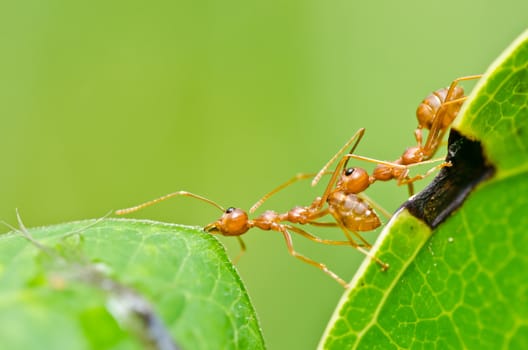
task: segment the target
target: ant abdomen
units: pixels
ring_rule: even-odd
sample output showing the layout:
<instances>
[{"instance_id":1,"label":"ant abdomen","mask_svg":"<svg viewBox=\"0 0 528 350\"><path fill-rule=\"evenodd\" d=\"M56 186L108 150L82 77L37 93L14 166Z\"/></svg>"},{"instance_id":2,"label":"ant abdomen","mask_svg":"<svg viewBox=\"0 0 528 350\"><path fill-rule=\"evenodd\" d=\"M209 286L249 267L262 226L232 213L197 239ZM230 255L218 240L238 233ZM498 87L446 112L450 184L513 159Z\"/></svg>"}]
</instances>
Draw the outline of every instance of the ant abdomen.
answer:
<instances>
[{"instance_id":1,"label":"ant abdomen","mask_svg":"<svg viewBox=\"0 0 528 350\"><path fill-rule=\"evenodd\" d=\"M360 232L361 231L370 231L377 228L382 224L378 216L366 201L354 194L346 194L340 191L336 191L328 197L328 204L333 215L347 228L352 231Z\"/></svg>"},{"instance_id":2,"label":"ant abdomen","mask_svg":"<svg viewBox=\"0 0 528 350\"><path fill-rule=\"evenodd\" d=\"M440 108L444 105L445 110L444 113L448 116L456 116L460 108L463 103L464 91L462 87L457 85L452 90L448 100L446 100L449 88L445 88L434 91L421 102L416 111L416 114L420 128L431 129L434 120ZM454 118L444 118L441 127L444 128L448 128ZM452 101L460 99L460 101L445 105L446 102Z\"/></svg>"}]
</instances>

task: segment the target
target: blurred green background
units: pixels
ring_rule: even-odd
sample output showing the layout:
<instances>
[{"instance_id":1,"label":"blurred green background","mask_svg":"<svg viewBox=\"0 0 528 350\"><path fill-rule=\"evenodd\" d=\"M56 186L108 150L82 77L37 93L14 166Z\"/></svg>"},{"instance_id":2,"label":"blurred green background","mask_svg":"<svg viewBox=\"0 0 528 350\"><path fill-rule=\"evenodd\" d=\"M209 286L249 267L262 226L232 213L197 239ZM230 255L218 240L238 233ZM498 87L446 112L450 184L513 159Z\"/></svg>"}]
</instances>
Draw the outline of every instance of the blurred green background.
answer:
<instances>
[{"instance_id":1,"label":"blurred green background","mask_svg":"<svg viewBox=\"0 0 528 350\"><path fill-rule=\"evenodd\" d=\"M0 7L0 104L1 128L0 219L13 224L17 207L28 227L103 216L111 210L129 206L182 188L201 194L228 206L249 208L259 197L298 172L317 171L359 127L368 129L357 153L389 160L397 158L406 147L413 144L416 105L431 91L446 86L455 77L483 72L489 64L528 25L528 2L519 0L469 2L448 0L439 2L267 1L125 1L35 1L1 2ZM290 257L279 234L254 230L245 237L249 249L237 266L255 304L269 349L314 349L343 290L341 286L317 270ZM179 198L135 214L139 217L202 226L218 218L219 211L189 198ZM363 258L360 253L343 247L319 246L296 239L296 250L326 263L348 281ZM280 210L310 203L323 187L310 188L308 181L292 186L267 203L266 208ZM391 212L406 199L406 189L390 184L375 185L369 194ZM222 239L233 257L239 252L236 240ZM339 231L310 230L329 237L340 237Z\"/></svg>"}]
</instances>

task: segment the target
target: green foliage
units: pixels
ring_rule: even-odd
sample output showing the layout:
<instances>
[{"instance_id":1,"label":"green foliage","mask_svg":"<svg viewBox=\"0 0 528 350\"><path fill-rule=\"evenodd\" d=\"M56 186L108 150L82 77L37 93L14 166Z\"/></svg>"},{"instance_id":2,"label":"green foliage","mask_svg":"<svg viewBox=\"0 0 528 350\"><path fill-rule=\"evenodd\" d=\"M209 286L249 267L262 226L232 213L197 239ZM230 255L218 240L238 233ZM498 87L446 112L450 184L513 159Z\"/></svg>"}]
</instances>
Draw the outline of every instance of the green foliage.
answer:
<instances>
[{"instance_id":1,"label":"green foliage","mask_svg":"<svg viewBox=\"0 0 528 350\"><path fill-rule=\"evenodd\" d=\"M396 159L405 148L413 144L414 110L424 96L459 76L481 72L527 23L528 0L487 1L480 3L456 0L383 2L342 0L334 1L225 1L163 0L151 4L144 1L31 1L0 1L0 111L1 125L0 220L16 224L14 208L19 208L28 227L48 225L93 217L173 191L190 190L222 203L248 209L259 197L298 172L316 172L360 126L368 131L358 150L361 155L388 160ZM239 271L255 305L270 349L314 349L343 288L315 269L289 257L280 235L255 232L247 234L248 253L240 259ZM215 209L183 198L149 209L134 216L169 222L202 226L218 217ZM345 278L351 278L364 256L346 248L323 247L298 240L294 243L299 251L324 263ZM263 209L285 210L294 206L309 204L322 190L302 183L281 193ZM406 199L407 190L390 184L371 186L368 195L392 212ZM237 240L221 239L231 256L238 254ZM312 230L323 237L341 238L340 231L332 229ZM369 241L378 234L368 233Z\"/></svg>"},{"instance_id":2,"label":"green foliage","mask_svg":"<svg viewBox=\"0 0 528 350\"><path fill-rule=\"evenodd\" d=\"M516 173L526 172L528 165L528 111L528 44L526 44L528 34L525 32L490 68L491 73L475 90L473 99L467 105L465 114L456 127L469 137L476 139L482 142L487 157L491 163L495 165L498 177L506 176Z\"/></svg>"},{"instance_id":3,"label":"green foliage","mask_svg":"<svg viewBox=\"0 0 528 350\"><path fill-rule=\"evenodd\" d=\"M485 156L496 168L495 176L474 189L462 206L433 232L404 209L393 219L379 240L376 254L392 266L386 273L381 273L376 265L367 260L354 279L354 287L345 294L328 327L320 346L328 349L375 348L386 349L407 348L420 349L443 348L515 349L528 347L528 286L526 282L528 267L528 237L524 229L528 226L528 133L528 30L511 46L489 70L471 96L456 127L461 133L482 142Z\"/></svg>"},{"instance_id":4,"label":"green foliage","mask_svg":"<svg viewBox=\"0 0 528 350\"><path fill-rule=\"evenodd\" d=\"M526 173L527 155L527 47L525 35L493 68L477 89L458 127L460 131L482 142L487 158L498 168L495 177L475 190L461 208L432 234L428 227L404 211L395 217L376 247L378 256L392 265L386 273L367 260L354 281L355 287L344 296L321 345L330 348L371 347L386 348L409 347L418 348L447 347L520 348L528 346L527 293L524 272L528 267L527 237L522 231L528 224L526 213L528 209ZM217 241L200 230L181 226L130 220L102 220L79 222L8 233L0 237L0 338L5 348L102 348L117 349L170 344L170 338L183 348L264 348L256 316L238 276Z\"/></svg>"},{"instance_id":5,"label":"green foliage","mask_svg":"<svg viewBox=\"0 0 528 350\"><path fill-rule=\"evenodd\" d=\"M241 281L227 257L223 248L215 238L199 229L144 221L103 219L98 221L84 221L28 230L23 229L0 236L0 337L4 349L120 349L141 348L146 345L154 348L169 349L172 338L179 347L192 349L247 348L258 349L264 347L257 319Z\"/></svg>"}]
</instances>

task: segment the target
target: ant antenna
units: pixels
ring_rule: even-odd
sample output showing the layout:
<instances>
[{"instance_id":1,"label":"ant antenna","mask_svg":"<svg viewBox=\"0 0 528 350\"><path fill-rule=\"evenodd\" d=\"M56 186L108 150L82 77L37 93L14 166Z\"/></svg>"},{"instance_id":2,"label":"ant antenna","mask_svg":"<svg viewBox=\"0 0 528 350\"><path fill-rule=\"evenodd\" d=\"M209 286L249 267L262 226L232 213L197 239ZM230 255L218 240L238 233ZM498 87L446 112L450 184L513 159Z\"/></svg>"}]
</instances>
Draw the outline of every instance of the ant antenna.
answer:
<instances>
[{"instance_id":1,"label":"ant antenna","mask_svg":"<svg viewBox=\"0 0 528 350\"><path fill-rule=\"evenodd\" d=\"M349 153L353 153L358 145L364 134L366 128L360 128L345 144L323 167L313 179L311 185L314 186L319 182L322 177L327 171L327 170L334 161L339 158L342 153L355 141L353 146ZM339 174L340 173L336 171L330 182L334 182ZM345 168L348 162L348 158L343 165L343 168ZM339 163L338 166L339 168Z\"/></svg>"},{"instance_id":2,"label":"ant antenna","mask_svg":"<svg viewBox=\"0 0 528 350\"><path fill-rule=\"evenodd\" d=\"M292 178L283 183L271 191L266 194L261 198L250 208L249 213L253 213L266 201L272 196L289 186L298 181L306 179L311 178L319 174L313 173L298 173ZM332 174L333 173L328 171L321 174L321 176L326 175Z\"/></svg>"},{"instance_id":3,"label":"ant antenna","mask_svg":"<svg viewBox=\"0 0 528 350\"><path fill-rule=\"evenodd\" d=\"M185 196L195 198L199 200L203 201L212 205L224 212L226 212L224 208L215 202L209 199L196 194L191 193L186 191L177 191L179 192L174 192L146 202L133 207L117 210L115 212L116 215L122 215L134 212L140 210L144 208L158 203L176 196Z\"/></svg>"}]
</instances>

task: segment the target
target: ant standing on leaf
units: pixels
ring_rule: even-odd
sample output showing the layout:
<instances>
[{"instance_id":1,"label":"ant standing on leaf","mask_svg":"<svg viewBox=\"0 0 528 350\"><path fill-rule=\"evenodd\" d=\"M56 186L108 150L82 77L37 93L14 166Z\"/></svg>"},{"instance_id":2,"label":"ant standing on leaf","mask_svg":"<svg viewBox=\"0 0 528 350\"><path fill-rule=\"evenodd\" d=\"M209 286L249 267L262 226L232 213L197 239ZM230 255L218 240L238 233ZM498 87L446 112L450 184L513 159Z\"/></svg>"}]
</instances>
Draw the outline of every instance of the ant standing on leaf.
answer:
<instances>
[{"instance_id":1,"label":"ant standing on leaf","mask_svg":"<svg viewBox=\"0 0 528 350\"><path fill-rule=\"evenodd\" d=\"M225 209L215 202L204 197L185 191L178 191L144 203L137 206L116 211L117 215L127 214L176 196L185 196L199 199L216 207L223 212L222 216L217 220L205 226L204 231L213 234L219 234L225 236L233 236L237 238L241 247L241 253L246 250L245 244L240 236L244 234L254 226L263 230L271 230L279 232L283 234L289 253L293 256L307 263L320 269L339 283L347 289L348 284L336 274L330 270L323 264L315 261L298 253L294 249L290 231L299 234L315 242L330 245L347 245L360 247L349 241L326 240L315 236L301 229L289 224L281 223L281 221L287 221L286 217L289 213L283 214L279 214L273 211L267 211L253 220L249 219L247 212L239 208L231 207Z\"/></svg>"},{"instance_id":2,"label":"ant standing on leaf","mask_svg":"<svg viewBox=\"0 0 528 350\"><path fill-rule=\"evenodd\" d=\"M393 179L397 180L399 185L407 184L409 189L409 196L414 194L413 182L423 179L432 173L444 167L451 166L450 162L444 162L432 168L424 174L417 175L411 178L409 176L409 166L414 165L438 162L442 159L431 159L437 151L440 146L445 135L458 113L462 105L467 98L462 87L457 84L462 81L478 79L483 75L472 75L455 79L449 87L440 89L435 91L429 95L421 102L416 111L416 116L419 124L413 133L417 142L417 146L408 148L398 159L393 162L385 162L374 159L352 154L347 155L348 157L371 162L378 164L372 174L373 181L389 181ZM423 129L428 129L428 134L425 143L423 145Z\"/></svg>"},{"instance_id":3,"label":"ant standing on leaf","mask_svg":"<svg viewBox=\"0 0 528 350\"><path fill-rule=\"evenodd\" d=\"M351 246L378 263L385 271L389 266L371 254L368 250L371 246L358 232L371 231L382 225L372 206L376 205L366 197L360 195L370 184L368 174L362 168L346 168L348 158L343 157L339 162L322 196L315 199L311 205L303 207L297 206L284 213L268 210L253 219L249 219L247 212L239 208L230 207L226 209L209 199L186 191L178 191L127 209L116 210L117 215L127 214L176 196L187 196L203 201L220 209L223 213L219 219L205 226L204 231L214 234L237 237L243 253L245 249L245 245L240 236L244 234L254 226L263 230L271 230L281 233L285 240L289 253L302 261L320 269L347 289L348 284L325 265L296 252L294 248L290 232L296 233L317 243L332 245L344 245ZM292 224L307 224L315 226L332 227L340 227L348 240L344 241L321 239ZM299 174L294 178L264 196L249 211L253 212L269 197L298 180L309 178L315 174ZM350 153L355 150L364 133L364 129L360 129L330 161L325 167L329 166L350 144L354 143ZM316 220L331 214L336 222L320 222ZM330 173L323 171L318 174L319 178ZM350 233L358 239L359 243L353 239Z\"/></svg>"}]
</instances>

